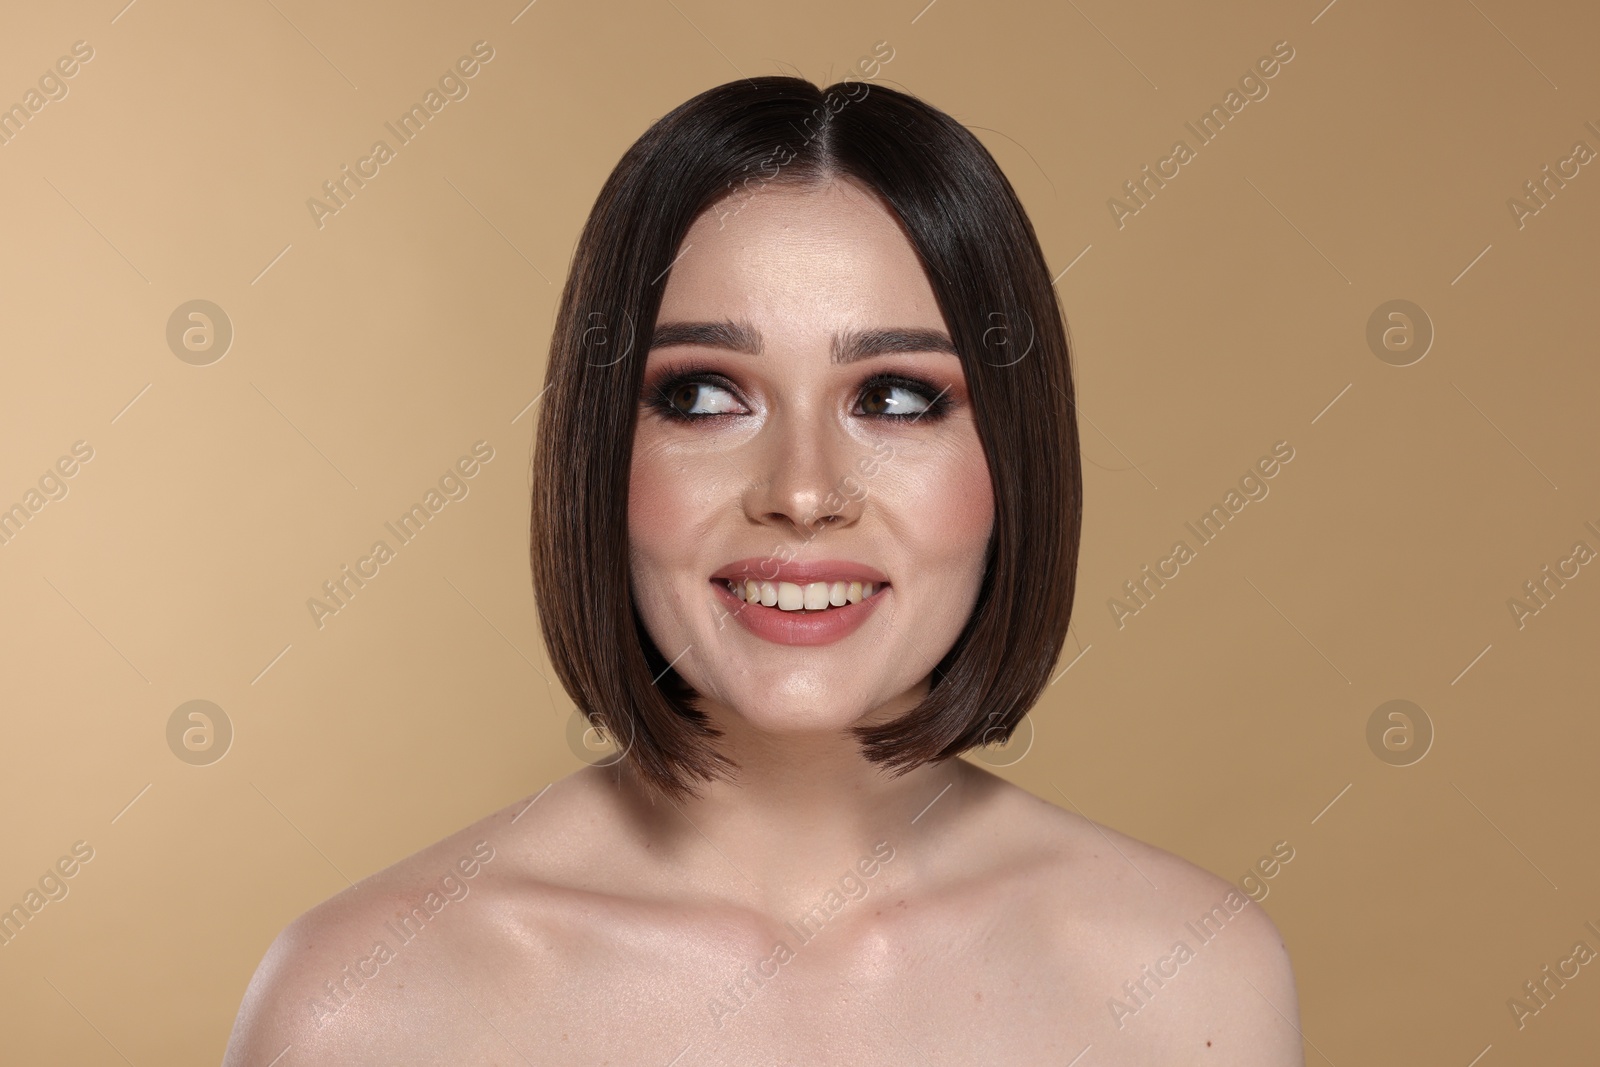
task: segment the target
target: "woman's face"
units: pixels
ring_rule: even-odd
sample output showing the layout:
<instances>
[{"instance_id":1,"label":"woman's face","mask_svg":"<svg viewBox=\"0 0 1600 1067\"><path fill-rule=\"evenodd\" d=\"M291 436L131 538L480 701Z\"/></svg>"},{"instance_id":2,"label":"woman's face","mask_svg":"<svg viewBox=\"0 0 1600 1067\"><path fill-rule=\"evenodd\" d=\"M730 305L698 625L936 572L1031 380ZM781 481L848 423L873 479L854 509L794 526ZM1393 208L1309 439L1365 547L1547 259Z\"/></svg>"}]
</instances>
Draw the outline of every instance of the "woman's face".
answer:
<instances>
[{"instance_id":1,"label":"woman's face","mask_svg":"<svg viewBox=\"0 0 1600 1067\"><path fill-rule=\"evenodd\" d=\"M878 722L910 707L926 692L932 669L952 646L975 605L993 523L992 487L960 363L919 260L891 214L860 186L843 179L820 188L768 185L727 213L713 207L690 228L668 279L646 367L632 460L629 503L630 562L635 602L655 645L705 701L700 705L725 727L730 713L767 732L839 730L867 719Z\"/></svg>"}]
</instances>

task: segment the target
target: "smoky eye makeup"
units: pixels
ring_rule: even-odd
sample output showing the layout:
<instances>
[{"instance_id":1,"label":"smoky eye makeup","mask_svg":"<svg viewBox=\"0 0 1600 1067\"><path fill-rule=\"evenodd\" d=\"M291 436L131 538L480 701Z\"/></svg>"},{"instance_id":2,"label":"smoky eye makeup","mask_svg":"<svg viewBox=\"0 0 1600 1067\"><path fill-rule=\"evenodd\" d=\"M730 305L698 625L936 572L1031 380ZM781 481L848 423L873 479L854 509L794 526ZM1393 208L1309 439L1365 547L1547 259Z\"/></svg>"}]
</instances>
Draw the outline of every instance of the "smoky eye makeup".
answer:
<instances>
[{"instance_id":1,"label":"smoky eye makeup","mask_svg":"<svg viewBox=\"0 0 1600 1067\"><path fill-rule=\"evenodd\" d=\"M746 413L738 388L727 376L707 366L688 364L661 372L649 378L642 391L641 402L654 413L671 421L686 424ZM951 387L915 374L884 371L866 376L856 387L858 416L891 423L937 422L947 415L954 403ZM887 410L894 407L907 407L904 401L893 398L897 394L914 398L920 405L903 411ZM702 404L715 404L718 410L693 411Z\"/></svg>"},{"instance_id":2,"label":"smoky eye makeup","mask_svg":"<svg viewBox=\"0 0 1600 1067\"><path fill-rule=\"evenodd\" d=\"M698 414L687 412L683 408L697 406L704 396L720 391L727 398L721 402L724 407L744 408L738 388L727 376L707 366L690 363L671 367L646 378L641 394L641 403L650 410L674 421L690 422L725 414L742 413L728 410Z\"/></svg>"}]
</instances>

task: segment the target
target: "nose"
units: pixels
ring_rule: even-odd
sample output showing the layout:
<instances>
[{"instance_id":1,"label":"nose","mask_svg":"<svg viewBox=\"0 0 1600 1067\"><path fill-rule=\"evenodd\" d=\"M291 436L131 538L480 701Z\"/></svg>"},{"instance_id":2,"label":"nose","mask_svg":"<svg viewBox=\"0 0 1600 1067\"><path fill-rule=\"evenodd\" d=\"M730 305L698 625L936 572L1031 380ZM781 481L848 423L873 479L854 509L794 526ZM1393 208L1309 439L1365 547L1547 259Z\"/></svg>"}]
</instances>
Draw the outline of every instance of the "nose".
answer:
<instances>
[{"instance_id":1,"label":"nose","mask_svg":"<svg viewBox=\"0 0 1600 1067\"><path fill-rule=\"evenodd\" d=\"M854 525L861 515L866 492L852 465L862 446L825 416L793 413L775 415L760 435L757 479L744 492L743 505L749 520L809 539L824 529Z\"/></svg>"}]
</instances>

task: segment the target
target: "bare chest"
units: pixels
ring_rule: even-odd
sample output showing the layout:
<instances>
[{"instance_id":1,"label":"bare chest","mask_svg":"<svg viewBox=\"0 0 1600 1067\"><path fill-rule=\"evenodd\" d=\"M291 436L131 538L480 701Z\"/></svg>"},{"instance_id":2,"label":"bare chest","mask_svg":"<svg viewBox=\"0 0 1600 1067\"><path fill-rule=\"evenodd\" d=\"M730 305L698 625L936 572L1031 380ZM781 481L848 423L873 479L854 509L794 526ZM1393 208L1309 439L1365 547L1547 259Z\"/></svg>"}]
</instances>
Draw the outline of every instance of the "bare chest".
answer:
<instances>
[{"instance_id":1,"label":"bare chest","mask_svg":"<svg viewBox=\"0 0 1600 1067\"><path fill-rule=\"evenodd\" d=\"M460 990L485 1019L496 1019L495 1033L482 1036L541 1064L657 1064L677 1066L734 1064L1070 1064L1093 1046L1097 1066L1160 1062L1146 1035L1124 1035L1111 1028L1105 1006L1112 977L1101 961L1065 959L1027 924L968 915L965 922L939 920L816 931L773 930L765 937L721 937L705 930L619 931L575 945L545 946Z\"/></svg>"}]
</instances>

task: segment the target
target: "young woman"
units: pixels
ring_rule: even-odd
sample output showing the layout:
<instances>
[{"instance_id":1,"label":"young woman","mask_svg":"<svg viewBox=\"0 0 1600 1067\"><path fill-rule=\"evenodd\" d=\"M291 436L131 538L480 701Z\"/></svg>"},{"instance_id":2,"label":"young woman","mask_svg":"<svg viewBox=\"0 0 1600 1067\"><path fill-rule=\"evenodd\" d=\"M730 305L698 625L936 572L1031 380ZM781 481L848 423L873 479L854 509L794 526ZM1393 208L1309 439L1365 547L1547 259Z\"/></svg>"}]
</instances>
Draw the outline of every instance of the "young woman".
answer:
<instances>
[{"instance_id":1,"label":"young woman","mask_svg":"<svg viewBox=\"0 0 1600 1067\"><path fill-rule=\"evenodd\" d=\"M1206 1064L1277 1067L1302 1064L1294 983L1285 948L1268 916L1221 878L1016 788L958 755L1008 736L1048 683L1068 630L1081 518L1081 483L1067 333L1032 225L994 160L959 122L907 94L857 81L822 90L800 79L764 76L703 92L654 124L622 158L591 211L564 292L540 407L532 514L533 580L551 663L576 704L617 743L619 760L586 768L367 879L302 916L277 937L247 991L225 1063L652 1064Z\"/></svg>"}]
</instances>

